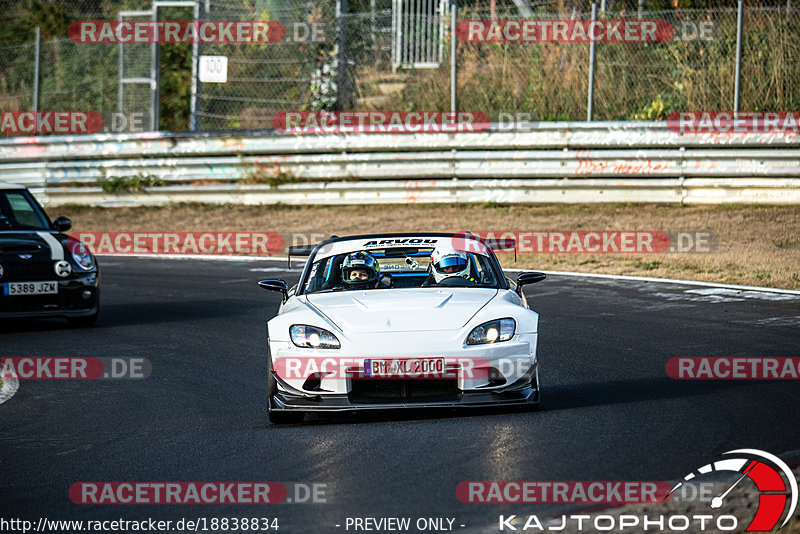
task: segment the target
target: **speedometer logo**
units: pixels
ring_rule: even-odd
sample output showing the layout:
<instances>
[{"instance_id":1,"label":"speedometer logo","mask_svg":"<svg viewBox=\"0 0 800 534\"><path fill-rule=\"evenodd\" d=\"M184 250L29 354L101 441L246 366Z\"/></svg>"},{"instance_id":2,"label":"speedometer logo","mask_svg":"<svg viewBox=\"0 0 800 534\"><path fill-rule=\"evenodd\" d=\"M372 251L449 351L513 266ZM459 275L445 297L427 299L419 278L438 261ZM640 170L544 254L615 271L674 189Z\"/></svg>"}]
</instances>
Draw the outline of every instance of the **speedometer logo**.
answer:
<instances>
[{"instance_id":1,"label":"speedometer logo","mask_svg":"<svg viewBox=\"0 0 800 534\"><path fill-rule=\"evenodd\" d=\"M745 531L768 531L773 529L785 514L785 518L779 528L783 527L792 516L797 506L798 494L797 482L790 468L781 460L770 453L753 449L739 449L726 452L722 456L731 455L736 456L702 466L695 471L687 475L671 489L669 495L685 484L712 473L731 472L739 474L734 483L712 499L710 505L712 509L720 508L728 496L745 478L749 478L759 491L759 500L757 512ZM789 502L788 510L784 512L787 502Z\"/></svg>"}]
</instances>

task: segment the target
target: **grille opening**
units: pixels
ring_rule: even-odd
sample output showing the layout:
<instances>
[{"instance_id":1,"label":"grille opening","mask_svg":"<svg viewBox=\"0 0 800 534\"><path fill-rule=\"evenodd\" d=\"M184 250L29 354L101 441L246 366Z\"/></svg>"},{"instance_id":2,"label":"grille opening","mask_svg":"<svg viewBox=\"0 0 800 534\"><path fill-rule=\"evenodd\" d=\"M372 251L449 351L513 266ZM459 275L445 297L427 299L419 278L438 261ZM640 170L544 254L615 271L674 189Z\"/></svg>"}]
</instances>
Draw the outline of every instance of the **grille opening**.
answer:
<instances>
[{"instance_id":1,"label":"grille opening","mask_svg":"<svg viewBox=\"0 0 800 534\"><path fill-rule=\"evenodd\" d=\"M457 380L453 379L354 379L351 384L351 390L349 397L351 401L361 403L386 403L456 401L460 396L460 391L457 386Z\"/></svg>"},{"instance_id":2,"label":"grille opening","mask_svg":"<svg viewBox=\"0 0 800 534\"><path fill-rule=\"evenodd\" d=\"M490 386L498 386L506 384L507 381L504 375L497 369L491 366L488 378Z\"/></svg>"},{"instance_id":3,"label":"grille opening","mask_svg":"<svg viewBox=\"0 0 800 534\"><path fill-rule=\"evenodd\" d=\"M307 391L317 391L321 390L321 377L318 373L314 373L307 378L301 388Z\"/></svg>"}]
</instances>

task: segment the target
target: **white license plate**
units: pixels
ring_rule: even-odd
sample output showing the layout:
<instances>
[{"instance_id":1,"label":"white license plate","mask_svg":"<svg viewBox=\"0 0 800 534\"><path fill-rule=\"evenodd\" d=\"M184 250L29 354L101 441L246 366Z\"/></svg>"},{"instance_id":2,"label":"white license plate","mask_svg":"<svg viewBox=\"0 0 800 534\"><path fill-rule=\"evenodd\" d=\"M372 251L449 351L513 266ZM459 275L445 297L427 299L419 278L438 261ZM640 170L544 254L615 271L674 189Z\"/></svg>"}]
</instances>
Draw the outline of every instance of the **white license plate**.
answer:
<instances>
[{"instance_id":1,"label":"white license plate","mask_svg":"<svg viewBox=\"0 0 800 534\"><path fill-rule=\"evenodd\" d=\"M444 358L413 358L409 359L364 359L364 376L386 378L414 378L443 376L444 372Z\"/></svg>"},{"instance_id":2,"label":"white license plate","mask_svg":"<svg viewBox=\"0 0 800 534\"><path fill-rule=\"evenodd\" d=\"M3 290L3 295L10 296L29 295L52 294L58 294L58 282L52 281L45 281L43 282L11 282L2 284Z\"/></svg>"}]
</instances>

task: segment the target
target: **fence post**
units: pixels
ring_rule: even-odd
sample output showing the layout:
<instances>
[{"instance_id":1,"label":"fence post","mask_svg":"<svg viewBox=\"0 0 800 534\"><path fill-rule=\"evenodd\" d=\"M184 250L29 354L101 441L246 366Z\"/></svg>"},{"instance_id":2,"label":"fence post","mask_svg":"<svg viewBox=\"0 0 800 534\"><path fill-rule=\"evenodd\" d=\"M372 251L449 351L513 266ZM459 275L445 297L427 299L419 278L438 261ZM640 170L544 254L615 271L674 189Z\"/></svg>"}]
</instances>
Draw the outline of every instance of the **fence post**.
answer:
<instances>
[{"instance_id":1,"label":"fence post","mask_svg":"<svg viewBox=\"0 0 800 534\"><path fill-rule=\"evenodd\" d=\"M198 127L197 120L197 105L198 101L201 97L201 85L198 80L199 58L202 52L199 44L196 39L192 46L191 85L190 108L190 117L189 130L193 132L197 131ZM199 0L196 0L193 10L193 17L196 24L208 14L203 11Z\"/></svg>"},{"instance_id":2,"label":"fence post","mask_svg":"<svg viewBox=\"0 0 800 534\"><path fill-rule=\"evenodd\" d=\"M737 29L736 57L735 72L734 102L733 111L738 112L739 110L740 98L740 84L741 70L742 48L743 7L743 0L738 0Z\"/></svg>"},{"instance_id":3,"label":"fence post","mask_svg":"<svg viewBox=\"0 0 800 534\"><path fill-rule=\"evenodd\" d=\"M41 29L38 25L35 29L35 52L34 69L33 92L33 99L32 106L34 113L38 112L39 108L40 90L39 86L40 80L41 46Z\"/></svg>"},{"instance_id":4,"label":"fence post","mask_svg":"<svg viewBox=\"0 0 800 534\"><path fill-rule=\"evenodd\" d=\"M336 78L337 87L336 92L337 96L336 109L341 112L347 107L345 98L342 96L346 93L345 84L347 80L346 71L348 67L346 56L347 38L346 34L347 28L346 18L348 11L348 0L336 0L337 36L337 48L338 48L336 60L337 67Z\"/></svg>"},{"instance_id":5,"label":"fence post","mask_svg":"<svg viewBox=\"0 0 800 534\"><path fill-rule=\"evenodd\" d=\"M590 61L589 70L588 91L587 114L587 121L592 121L593 115L593 102L594 80L596 57L596 41L592 38L590 45ZM597 17L597 4L592 1L592 21L595 21Z\"/></svg>"},{"instance_id":6,"label":"fence post","mask_svg":"<svg viewBox=\"0 0 800 534\"><path fill-rule=\"evenodd\" d=\"M370 18L371 34L374 51L377 53L378 47L377 35L376 14L376 0L370 0Z\"/></svg>"},{"instance_id":7,"label":"fence post","mask_svg":"<svg viewBox=\"0 0 800 534\"><path fill-rule=\"evenodd\" d=\"M160 49L158 41L154 40L155 41L151 46L151 57L150 72L151 86L150 105L151 109L150 118L150 131L154 132L159 130L159 109L160 101L159 97L160 91ZM152 19L153 25L157 24L159 17L158 6L153 4Z\"/></svg>"},{"instance_id":8,"label":"fence post","mask_svg":"<svg viewBox=\"0 0 800 534\"><path fill-rule=\"evenodd\" d=\"M457 49L457 37L456 33L457 17L457 5L456 0L450 0L451 16L451 56L450 60L451 66L451 92L450 96L451 112L455 113L457 110L457 57L456 53Z\"/></svg>"}]
</instances>

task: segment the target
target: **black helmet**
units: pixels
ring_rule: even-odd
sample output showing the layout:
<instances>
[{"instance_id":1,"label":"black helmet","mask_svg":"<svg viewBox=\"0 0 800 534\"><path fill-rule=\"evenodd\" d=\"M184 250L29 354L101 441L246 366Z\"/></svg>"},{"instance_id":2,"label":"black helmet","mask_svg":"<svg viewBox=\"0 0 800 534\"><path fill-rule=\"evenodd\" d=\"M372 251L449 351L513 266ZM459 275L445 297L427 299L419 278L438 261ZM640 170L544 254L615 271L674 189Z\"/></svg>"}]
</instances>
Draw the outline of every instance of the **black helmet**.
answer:
<instances>
[{"instance_id":1,"label":"black helmet","mask_svg":"<svg viewBox=\"0 0 800 534\"><path fill-rule=\"evenodd\" d=\"M380 275L380 268L378 262L372 255L367 252L355 252L347 256L342 264L342 281L344 286L349 289L365 289L375 287ZM352 273L359 270L366 271L368 277L351 279Z\"/></svg>"}]
</instances>

